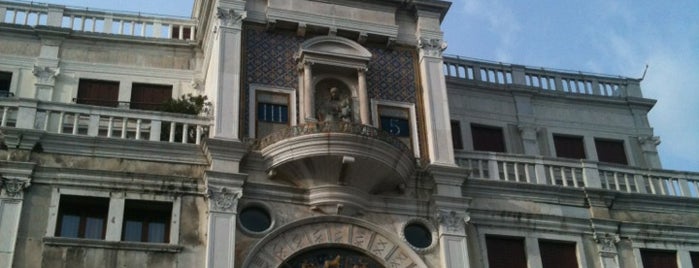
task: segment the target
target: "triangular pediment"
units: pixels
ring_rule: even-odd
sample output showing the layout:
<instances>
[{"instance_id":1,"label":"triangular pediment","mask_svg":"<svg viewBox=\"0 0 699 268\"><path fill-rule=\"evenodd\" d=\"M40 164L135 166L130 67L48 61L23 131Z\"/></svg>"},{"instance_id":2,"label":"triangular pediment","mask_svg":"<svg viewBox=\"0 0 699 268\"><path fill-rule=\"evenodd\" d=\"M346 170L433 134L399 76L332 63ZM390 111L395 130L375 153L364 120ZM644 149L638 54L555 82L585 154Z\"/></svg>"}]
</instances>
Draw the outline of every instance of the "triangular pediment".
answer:
<instances>
[{"instance_id":1,"label":"triangular pediment","mask_svg":"<svg viewBox=\"0 0 699 268\"><path fill-rule=\"evenodd\" d=\"M372 54L365 48L361 45L351 40L345 38L334 36L318 36L310 39L301 44L301 53L318 54L341 57L358 58L368 60L371 58Z\"/></svg>"}]
</instances>

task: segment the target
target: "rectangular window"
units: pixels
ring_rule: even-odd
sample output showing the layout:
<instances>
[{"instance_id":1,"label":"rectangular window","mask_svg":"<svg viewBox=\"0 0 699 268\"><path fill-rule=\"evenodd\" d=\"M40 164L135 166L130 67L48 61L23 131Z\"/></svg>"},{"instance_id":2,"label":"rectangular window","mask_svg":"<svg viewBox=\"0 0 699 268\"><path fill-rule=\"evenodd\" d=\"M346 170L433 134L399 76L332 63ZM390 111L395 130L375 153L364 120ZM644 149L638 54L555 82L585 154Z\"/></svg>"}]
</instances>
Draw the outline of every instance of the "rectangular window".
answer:
<instances>
[{"instance_id":1,"label":"rectangular window","mask_svg":"<svg viewBox=\"0 0 699 268\"><path fill-rule=\"evenodd\" d=\"M489 268L527 268L526 256L524 242L524 238L517 237L486 236L486 243Z\"/></svg>"},{"instance_id":2,"label":"rectangular window","mask_svg":"<svg viewBox=\"0 0 699 268\"><path fill-rule=\"evenodd\" d=\"M81 238L94 239L104 239L106 231L107 218L109 207L109 199L107 198L61 195L60 200L57 226L55 235L59 237Z\"/></svg>"},{"instance_id":3,"label":"rectangular window","mask_svg":"<svg viewBox=\"0 0 699 268\"><path fill-rule=\"evenodd\" d=\"M544 240L539 240L539 246L542 264L542 268L578 268L576 249L576 244L573 242L556 241Z\"/></svg>"},{"instance_id":4,"label":"rectangular window","mask_svg":"<svg viewBox=\"0 0 699 268\"><path fill-rule=\"evenodd\" d=\"M100 106L113 107L118 107L119 82L113 81L93 80L87 79L80 79L78 88L78 92L76 100L76 103Z\"/></svg>"},{"instance_id":5,"label":"rectangular window","mask_svg":"<svg viewBox=\"0 0 699 268\"><path fill-rule=\"evenodd\" d=\"M451 130L453 146L454 149L463 149L463 144L461 131L460 122L456 120L451 120Z\"/></svg>"},{"instance_id":6,"label":"rectangular window","mask_svg":"<svg viewBox=\"0 0 699 268\"><path fill-rule=\"evenodd\" d=\"M132 86L130 104L130 109L151 110L159 110L162 104L167 101L172 99L172 85L162 85L138 83L134 83Z\"/></svg>"},{"instance_id":7,"label":"rectangular window","mask_svg":"<svg viewBox=\"0 0 699 268\"><path fill-rule=\"evenodd\" d=\"M10 86L11 82L12 74L11 72L0 72L0 97L10 97Z\"/></svg>"},{"instance_id":8,"label":"rectangular window","mask_svg":"<svg viewBox=\"0 0 699 268\"><path fill-rule=\"evenodd\" d=\"M496 127L471 124L471 129L473 141L473 146L474 150L479 151L506 152L503 132L502 128Z\"/></svg>"},{"instance_id":9,"label":"rectangular window","mask_svg":"<svg viewBox=\"0 0 699 268\"><path fill-rule=\"evenodd\" d=\"M125 203L122 236L123 241L147 242L156 243L169 243L170 224L172 212L172 203L165 202L134 200L126 200Z\"/></svg>"},{"instance_id":10,"label":"rectangular window","mask_svg":"<svg viewBox=\"0 0 699 268\"><path fill-rule=\"evenodd\" d=\"M553 137L557 157L579 159L586 159L583 138L584 137L577 136L555 135Z\"/></svg>"},{"instance_id":11,"label":"rectangular window","mask_svg":"<svg viewBox=\"0 0 699 268\"><path fill-rule=\"evenodd\" d=\"M257 108L258 116L258 120L264 122L276 123L280 123L287 124L288 122L288 106L283 104L263 103L258 103L258 110Z\"/></svg>"},{"instance_id":12,"label":"rectangular window","mask_svg":"<svg viewBox=\"0 0 699 268\"><path fill-rule=\"evenodd\" d=\"M648 249L641 249L640 251L644 268L677 268L677 257L675 251L662 250Z\"/></svg>"},{"instance_id":13,"label":"rectangular window","mask_svg":"<svg viewBox=\"0 0 699 268\"><path fill-rule=\"evenodd\" d=\"M274 132L285 128L289 126L290 118L290 94L258 90L255 93L255 107L252 107L257 111L251 111L251 113L256 115L255 130L256 137L263 137Z\"/></svg>"},{"instance_id":14,"label":"rectangular window","mask_svg":"<svg viewBox=\"0 0 699 268\"><path fill-rule=\"evenodd\" d=\"M595 139L595 144L599 161L604 162L621 164L626 165L628 164L624 148L624 142L620 140L615 140Z\"/></svg>"},{"instance_id":15,"label":"rectangular window","mask_svg":"<svg viewBox=\"0 0 699 268\"><path fill-rule=\"evenodd\" d=\"M412 138L411 113L410 108L390 105L377 105L377 111L379 128L387 132L403 142L409 148L413 149Z\"/></svg>"},{"instance_id":16,"label":"rectangular window","mask_svg":"<svg viewBox=\"0 0 699 268\"><path fill-rule=\"evenodd\" d=\"M699 252L690 252L690 256L692 264L692 267L697 268L699 268Z\"/></svg>"}]
</instances>

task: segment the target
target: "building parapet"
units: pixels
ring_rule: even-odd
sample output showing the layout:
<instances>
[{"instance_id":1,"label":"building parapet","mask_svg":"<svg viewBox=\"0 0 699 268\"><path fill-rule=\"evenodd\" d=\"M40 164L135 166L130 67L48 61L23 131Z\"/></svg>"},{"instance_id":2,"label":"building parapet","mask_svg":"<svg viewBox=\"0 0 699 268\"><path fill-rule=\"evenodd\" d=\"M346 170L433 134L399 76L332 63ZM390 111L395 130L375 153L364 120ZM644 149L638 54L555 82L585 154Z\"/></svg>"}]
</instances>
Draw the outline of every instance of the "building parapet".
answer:
<instances>
[{"instance_id":1,"label":"building parapet","mask_svg":"<svg viewBox=\"0 0 699 268\"><path fill-rule=\"evenodd\" d=\"M13 98L0 98L0 110L1 114L0 127L11 127L23 129L30 129L62 134L96 136L126 139L200 144L201 140L206 134L211 124L211 118L180 114L176 114L153 111L135 110L75 104L41 101L33 99Z\"/></svg>"},{"instance_id":2,"label":"building parapet","mask_svg":"<svg viewBox=\"0 0 699 268\"><path fill-rule=\"evenodd\" d=\"M9 1L0 1L0 23L5 23L32 26L48 26L66 28L80 32L122 35L138 37L167 39L190 40L195 40L196 20L185 18L178 18L174 16L165 16L143 13L132 13L120 11L112 11L73 7L25 1L13 0Z\"/></svg>"},{"instance_id":3,"label":"building parapet","mask_svg":"<svg viewBox=\"0 0 699 268\"><path fill-rule=\"evenodd\" d=\"M456 152L456 162L461 166L470 169L469 177L473 178L568 187L581 188L585 187L632 193L695 198L699 198L699 173L652 169L644 169L586 160L576 160L535 156L517 155L488 152L462 152Z\"/></svg>"},{"instance_id":4,"label":"building parapet","mask_svg":"<svg viewBox=\"0 0 699 268\"><path fill-rule=\"evenodd\" d=\"M570 71L548 69L466 58L455 56L444 56L444 73L448 80L456 81L469 84L476 84L488 87L499 87L518 86L536 90L556 92L566 94L591 95L609 97L633 97L642 98L642 93L640 87L640 79Z\"/></svg>"}]
</instances>

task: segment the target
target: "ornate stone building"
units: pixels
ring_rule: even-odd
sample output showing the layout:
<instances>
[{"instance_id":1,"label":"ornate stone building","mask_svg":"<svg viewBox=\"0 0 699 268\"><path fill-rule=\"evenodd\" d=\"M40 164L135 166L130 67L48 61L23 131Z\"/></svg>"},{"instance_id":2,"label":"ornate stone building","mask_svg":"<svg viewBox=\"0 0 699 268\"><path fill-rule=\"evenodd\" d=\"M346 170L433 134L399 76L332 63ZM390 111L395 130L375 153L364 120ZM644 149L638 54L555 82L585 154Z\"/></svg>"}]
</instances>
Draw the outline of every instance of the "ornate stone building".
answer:
<instances>
[{"instance_id":1,"label":"ornate stone building","mask_svg":"<svg viewBox=\"0 0 699 268\"><path fill-rule=\"evenodd\" d=\"M0 96L2 141L0 155L0 267L489 267L699 267L699 173L662 170L656 149L659 142L646 117L656 101L642 97L639 79L562 71L444 56L445 43L440 25L451 3L437 0L248 0L195 0L191 18L134 14L16 1L0 1Z\"/></svg>"}]
</instances>

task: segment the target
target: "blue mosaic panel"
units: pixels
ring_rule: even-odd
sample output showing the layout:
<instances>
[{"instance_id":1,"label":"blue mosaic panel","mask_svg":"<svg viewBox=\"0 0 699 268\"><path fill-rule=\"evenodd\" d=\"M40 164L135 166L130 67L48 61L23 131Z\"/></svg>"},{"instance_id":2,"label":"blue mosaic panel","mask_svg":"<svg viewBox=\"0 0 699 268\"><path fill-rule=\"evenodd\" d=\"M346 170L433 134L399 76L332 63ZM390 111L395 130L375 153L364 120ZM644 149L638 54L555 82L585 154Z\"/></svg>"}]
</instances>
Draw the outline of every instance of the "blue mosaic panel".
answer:
<instances>
[{"instance_id":1,"label":"blue mosaic panel","mask_svg":"<svg viewBox=\"0 0 699 268\"><path fill-rule=\"evenodd\" d=\"M395 101L415 103L417 86L416 82L415 61L416 56L413 50L396 48L392 50L377 48L367 48L372 54L372 58L369 64L366 78L367 80L368 94L370 98Z\"/></svg>"}]
</instances>

